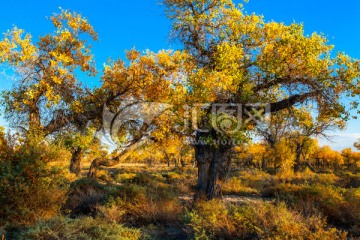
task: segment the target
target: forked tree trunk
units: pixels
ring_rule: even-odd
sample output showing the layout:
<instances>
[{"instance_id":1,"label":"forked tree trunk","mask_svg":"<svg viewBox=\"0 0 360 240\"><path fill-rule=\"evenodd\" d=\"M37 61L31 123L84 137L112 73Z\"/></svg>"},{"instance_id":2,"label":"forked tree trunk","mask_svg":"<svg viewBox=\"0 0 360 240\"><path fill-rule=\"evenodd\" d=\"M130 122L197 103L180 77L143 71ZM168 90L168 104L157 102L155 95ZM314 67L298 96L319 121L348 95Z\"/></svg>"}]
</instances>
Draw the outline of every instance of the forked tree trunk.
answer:
<instances>
[{"instance_id":1,"label":"forked tree trunk","mask_svg":"<svg viewBox=\"0 0 360 240\"><path fill-rule=\"evenodd\" d=\"M70 171L71 173L75 173L78 177L79 176L81 171L81 165L82 155L82 150L79 146L79 148L77 148L73 151L70 164Z\"/></svg>"}]
</instances>

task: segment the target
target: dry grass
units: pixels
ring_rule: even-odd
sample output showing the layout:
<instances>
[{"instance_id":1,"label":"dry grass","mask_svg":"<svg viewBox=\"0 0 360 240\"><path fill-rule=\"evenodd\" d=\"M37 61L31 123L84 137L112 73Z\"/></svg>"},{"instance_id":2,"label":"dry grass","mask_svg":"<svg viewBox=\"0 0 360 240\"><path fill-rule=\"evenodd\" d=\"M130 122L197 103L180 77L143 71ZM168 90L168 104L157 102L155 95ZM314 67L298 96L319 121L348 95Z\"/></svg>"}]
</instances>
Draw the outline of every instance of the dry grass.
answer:
<instances>
[{"instance_id":1,"label":"dry grass","mask_svg":"<svg viewBox=\"0 0 360 240\"><path fill-rule=\"evenodd\" d=\"M299 212L288 209L284 203L275 204L261 202L238 206L232 204L228 205L220 201L211 201L197 204L194 209L188 211L185 217L185 221L194 229L195 234L195 238L200 239L346 239L346 233L339 231L334 228L328 228L325 220L315 215L304 218Z\"/></svg>"},{"instance_id":2,"label":"dry grass","mask_svg":"<svg viewBox=\"0 0 360 240\"><path fill-rule=\"evenodd\" d=\"M66 240L76 239L97 240L97 239L106 240L120 239L127 240L135 240L140 239L141 235L140 231L137 229L126 228L121 225L107 222L101 219L95 219L88 217L82 217L74 219L59 217L46 221L42 221L26 231L22 232L16 239L30 240L28 239L45 240L57 239Z\"/></svg>"},{"instance_id":3,"label":"dry grass","mask_svg":"<svg viewBox=\"0 0 360 240\"><path fill-rule=\"evenodd\" d=\"M246 170L234 172L230 179L222 184L223 199L194 204L192 198L196 181L196 169L190 167L174 168L161 165L150 167L144 164L122 164L117 167L101 169L101 179L98 181L86 178L78 179L71 184L67 202L62 208L64 217L55 218L47 221L41 221L21 234L29 239L80 239L83 235L90 239L100 236L102 240L122 236L122 239L134 239L143 238L156 239L161 237L165 239L287 239L345 239L346 233L338 229L347 230L351 236L360 236L360 192L358 188L351 188L351 182L360 179L359 174L345 172L317 174L310 172L295 174L284 173L272 175L258 170ZM30 205L29 212L38 208ZM56 237L52 238L47 235L49 231ZM75 229L84 229L82 234ZM67 219L69 214L74 220ZM28 206L20 201L23 206ZM55 216L51 214L47 218ZM132 229L123 227L125 225Z\"/></svg>"}]
</instances>

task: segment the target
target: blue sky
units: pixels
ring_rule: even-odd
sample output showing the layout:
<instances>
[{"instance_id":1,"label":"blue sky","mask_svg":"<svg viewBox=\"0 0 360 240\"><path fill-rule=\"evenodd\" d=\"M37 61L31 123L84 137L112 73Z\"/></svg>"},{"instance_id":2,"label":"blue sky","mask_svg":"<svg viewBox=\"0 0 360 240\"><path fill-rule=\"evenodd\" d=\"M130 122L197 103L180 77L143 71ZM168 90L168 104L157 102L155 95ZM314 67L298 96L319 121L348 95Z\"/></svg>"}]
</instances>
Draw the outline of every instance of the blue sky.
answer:
<instances>
[{"instance_id":1,"label":"blue sky","mask_svg":"<svg viewBox=\"0 0 360 240\"><path fill-rule=\"evenodd\" d=\"M109 57L113 58L124 57L124 50L134 48L143 51L147 49L154 51L162 49L169 49L177 47L176 43L170 41L169 34L171 28L170 21L166 18L159 0L128 1L120 0L50 0L6 0L2 0L0 14L0 32L4 33L8 29L15 25L31 33L36 41L40 35L53 31L52 24L45 18L58 11L59 7L76 11L87 17L99 35L100 41L92 43L98 69L101 70L103 64ZM245 6L245 10L249 13L255 12L264 15L266 20L273 20L287 23L298 22L304 23L306 33L319 32L324 33L335 47L335 51L343 51L355 58L360 58L360 28L360 1L356 0L331 1L327 0L303 0L299 1L279 0L251 0ZM360 137L360 120L351 120L346 131L332 133L334 143L329 144L338 150L346 147L351 147L353 142ZM11 87L12 82L3 75L0 75L0 90ZM100 81L96 78L85 78L81 80L88 86L96 85ZM243 1L234 1L238 4ZM330 143L320 141L324 144Z\"/></svg>"}]
</instances>

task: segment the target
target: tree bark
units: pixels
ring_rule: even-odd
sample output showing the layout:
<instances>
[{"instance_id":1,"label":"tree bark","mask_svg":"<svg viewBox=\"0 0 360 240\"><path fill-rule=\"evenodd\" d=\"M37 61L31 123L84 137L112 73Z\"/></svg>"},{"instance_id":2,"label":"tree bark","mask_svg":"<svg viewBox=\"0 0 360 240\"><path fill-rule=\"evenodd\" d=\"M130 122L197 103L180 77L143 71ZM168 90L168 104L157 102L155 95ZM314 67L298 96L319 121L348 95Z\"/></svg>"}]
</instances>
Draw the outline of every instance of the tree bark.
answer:
<instances>
[{"instance_id":1,"label":"tree bark","mask_svg":"<svg viewBox=\"0 0 360 240\"><path fill-rule=\"evenodd\" d=\"M199 140L203 137L209 137L211 134L209 133L203 133L197 132L197 143L195 146L195 157L197 162L198 170L198 178L195 197L194 197L196 201L201 200L210 200L216 197L219 197L221 193L221 186L217 183L220 178L221 172L227 172L230 166L228 165L231 163L229 159L230 155L229 153L232 146L225 144L201 143ZM217 141L216 134L212 134L213 138L215 143L220 143ZM223 174L221 178L224 178L224 174Z\"/></svg>"},{"instance_id":2,"label":"tree bark","mask_svg":"<svg viewBox=\"0 0 360 240\"><path fill-rule=\"evenodd\" d=\"M70 164L70 171L71 173L75 173L78 177L80 175L81 169L81 162L83 153L82 152L82 148L78 147L73 151Z\"/></svg>"},{"instance_id":3,"label":"tree bark","mask_svg":"<svg viewBox=\"0 0 360 240\"><path fill-rule=\"evenodd\" d=\"M174 157L173 156L174 165L177 169L179 165L178 164L178 160Z\"/></svg>"},{"instance_id":4,"label":"tree bark","mask_svg":"<svg viewBox=\"0 0 360 240\"><path fill-rule=\"evenodd\" d=\"M170 158L167 153L165 149L164 151L165 157L168 167L170 167Z\"/></svg>"},{"instance_id":5,"label":"tree bark","mask_svg":"<svg viewBox=\"0 0 360 240\"><path fill-rule=\"evenodd\" d=\"M93 178L97 179L98 177L98 168L100 164L100 162L98 158L94 160L93 160L90 166L89 171L87 175L87 177L92 178Z\"/></svg>"},{"instance_id":6,"label":"tree bark","mask_svg":"<svg viewBox=\"0 0 360 240\"><path fill-rule=\"evenodd\" d=\"M195 197L195 200L205 200L207 197L207 193L208 185L210 177L210 164L212 160L211 157L211 150L210 148L209 150L207 146L196 146L195 149L195 157L197 162L198 172L198 178Z\"/></svg>"},{"instance_id":7,"label":"tree bark","mask_svg":"<svg viewBox=\"0 0 360 240\"><path fill-rule=\"evenodd\" d=\"M301 164L300 159L302 151L302 145L298 143L296 145L296 154L294 166L294 172L298 172L300 169Z\"/></svg>"},{"instance_id":8,"label":"tree bark","mask_svg":"<svg viewBox=\"0 0 360 240\"><path fill-rule=\"evenodd\" d=\"M220 161L219 176L219 180L224 181L225 181L229 178L231 167L231 162L232 158L231 157L229 149L228 151L225 151L221 157L224 160Z\"/></svg>"},{"instance_id":9,"label":"tree bark","mask_svg":"<svg viewBox=\"0 0 360 240\"><path fill-rule=\"evenodd\" d=\"M29 130L32 134L33 132L34 131L39 130L41 126L40 119L40 112L38 108L37 107L33 107L35 108L31 109L29 116Z\"/></svg>"},{"instance_id":10,"label":"tree bark","mask_svg":"<svg viewBox=\"0 0 360 240\"><path fill-rule=\"evenodd\" d=\"M265 154L262 155L261 169L264 171L266 169L267 165L266 158L265 159Z\"/></svg>"},{"instance_id":11,"label":"tree bark","mask_svg":"<svg viewBox=\"0 0 360 240\"><path fill-rule=\"evenodd\" d=\"M183 168L184 166L185 168L186 164L182 156L180 156L180 163Z\"/></svg>"}]
</instances>

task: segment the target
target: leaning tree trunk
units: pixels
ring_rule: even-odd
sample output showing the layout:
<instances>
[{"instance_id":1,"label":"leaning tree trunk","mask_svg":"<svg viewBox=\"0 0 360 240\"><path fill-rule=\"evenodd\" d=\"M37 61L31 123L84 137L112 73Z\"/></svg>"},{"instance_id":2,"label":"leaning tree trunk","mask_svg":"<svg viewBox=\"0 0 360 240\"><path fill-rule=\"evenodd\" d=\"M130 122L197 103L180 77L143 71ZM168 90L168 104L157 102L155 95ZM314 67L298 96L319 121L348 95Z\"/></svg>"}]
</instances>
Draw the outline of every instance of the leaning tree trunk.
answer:
<instances>
[{"instance_id":1,"label":"leaning tree trunk","mask_svg":"<svg viewBox=\"0 0 360 240\"><path fill-rule=\"evenodd\" d=\"M200 139L209 137L211 133L202 133L198 132L196 137L197 139L195 147L195 157L197 162L198 170L198 177L195 198L195 200L210 200L221 195L221 188L219 184L218 186L218 181L221 174L220 173L228 170L230 162L229 159L230 154L229 153L231 146L224 144L225 145L220 144L202 143ZM216 138L216 134L213 135L214 142L218 142Z\"/></svg>"},{"instance_id":2,"label":"leaning tree trunk","mask_svg":"<svg viewBox=\"0 0 360 240\"><path fill-rule=\"evenodd\" d=\"M127 159L130 155L133 150L137 148L140 143L141 142L136 142L130 146L125 150L120 153L116 156L115 157L103 156L97 158L93 160L90 166L87 176L91 178L97 178L98 176L98 171L99 167L112 167L117 165Z\"/></svg>"},{"instance_id":3,"label":"leaning tree trunk","mask_svg":"<svg viewBox=\"0 0 360 240\"><path fill-rule=\"evenodd\" d=\"M79 147L73 151L70 164L70 171L71 173L75 173L78 177L80 175L81 169L82 150L80 147Z\"/></svg>"},{"instance_id":4,"label":"leaning tree trunk","mask_svg":"<svg viewBox=\"0 0 360 240\"><path fill-rule=\"evenodd\" d=\"M97 159L93 160L91 164L88 172L87 177L92 178L93 178L97 179L98 177L98 170L100 163L101 162L99 158L95 158Z\"/></svg>"}]
</instances>

